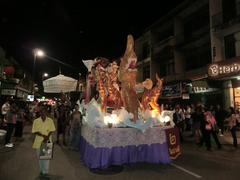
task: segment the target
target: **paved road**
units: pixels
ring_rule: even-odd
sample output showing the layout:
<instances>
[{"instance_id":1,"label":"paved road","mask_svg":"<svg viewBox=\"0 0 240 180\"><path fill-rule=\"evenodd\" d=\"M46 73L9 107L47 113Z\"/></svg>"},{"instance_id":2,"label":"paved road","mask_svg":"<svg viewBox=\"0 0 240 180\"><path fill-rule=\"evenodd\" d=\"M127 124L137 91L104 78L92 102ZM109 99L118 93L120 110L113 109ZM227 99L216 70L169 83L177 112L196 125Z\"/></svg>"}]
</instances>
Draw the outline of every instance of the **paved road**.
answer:
<instances>
[{"instance_id":1,"label":"paved road","mask_svg":"<svg viewBox=\"0 0 240 180\"><path fill-rule=\"evenodd\" d=\"M80 154L77 152L71 151L64 147L55 145L55 151L54 158L51 162L50 167L51 180L119 180L155 180L159 179L172 180L181 180L202 179L211 180L215 179L224 180L236 180L240 179L239 175L240 169L240 149L235 149L228 143L231 143L231 139L228 134L227 136L221 137L221 142L224 144L222 149L218 151L213 142L213 151L211 152L206 151L204 147L199 148L192 143L193 139L187 139L182 145L182 156L169 165L159 165L142 163L124 166L123 172L116 174L101 175L93 173L86 168L80 160ZM36 154L31 148L33 138L29 132L30 127L26 127L24 135L24 141L16 143L16 146L10 150L0 146L0 180L39 180Z\"/></svg>"}]
</instances>

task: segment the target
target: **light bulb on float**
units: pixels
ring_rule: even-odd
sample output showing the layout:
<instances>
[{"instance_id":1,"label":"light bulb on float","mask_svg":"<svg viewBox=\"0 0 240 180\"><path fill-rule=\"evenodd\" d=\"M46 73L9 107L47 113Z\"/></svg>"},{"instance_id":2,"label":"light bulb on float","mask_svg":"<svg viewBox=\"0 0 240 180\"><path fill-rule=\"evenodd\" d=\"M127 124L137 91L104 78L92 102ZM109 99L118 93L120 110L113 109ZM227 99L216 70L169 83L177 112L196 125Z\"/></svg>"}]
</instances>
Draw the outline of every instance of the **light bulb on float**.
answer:
<instances>
[{"instance_id":1,"label":"light bulb on float","mask_svg":"<svg viewBox=\"0 0 240 180\"><path fill-rule=\"evenodd\" d=\"M117 114L112 114L110 115L104 116L104 124L108 125L109 128L111 128L113 124L115 124L113 125L119 124L119 116L118 118Z\"/></svg>"}]
</instances>

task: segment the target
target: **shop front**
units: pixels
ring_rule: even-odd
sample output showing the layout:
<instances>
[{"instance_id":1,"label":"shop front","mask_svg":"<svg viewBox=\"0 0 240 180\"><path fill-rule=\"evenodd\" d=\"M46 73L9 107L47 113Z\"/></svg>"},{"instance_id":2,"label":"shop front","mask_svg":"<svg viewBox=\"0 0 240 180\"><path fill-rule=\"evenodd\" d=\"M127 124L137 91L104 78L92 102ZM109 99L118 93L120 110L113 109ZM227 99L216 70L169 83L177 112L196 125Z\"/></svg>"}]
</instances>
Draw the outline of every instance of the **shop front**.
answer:
<instances>
[{"instance_id":1,"label":"shop front","mask_svg":"<svg viewBox=\"0 0 240 180\"><path fill-rule=\"evenodd\" d=\"M222 98L224 103L223 104L224 108L227 109L230 107L234 107L240 109L240 57L236 57L231 59L226 59L226 60L210 64L208 67L208 75L209 79L221 83L221 89L223 96Z\"/></svg>"},{"instance_id":2,"label":"shop front","mask_svg":"<svg viewBox=\"0 0 240 180\"><path fill-rule=\"evenodd\" d=\"M19 79L11 78L13 79L5 79L1 81L1 87L0 91L1 89L0 95L1 93L1 98L4 99L4 97L8 96L12 96L12 97L20 99L25 101L26 100L28 95L30 92L30 91L24 88L19 86Z\"/></svg>"},{"instance_id":3,"label":"shop front","mask_svg":"<svg viewBox=\"0 0 240 180\"><path fill-rule=\"evenodd\" d=\"M161 92L161 96L159 98L159 103L162 104L166 104L177 105L175 104L188 105L193 104L202 103L207 106L220 104L221 106L222 104L222 100L221 96L222 96L219 86L219 84L215 82L214 83L210 80L206 78L204 78L204 79L192 81L182 81L165 85L163 87Z\"/></svg>"},{"instance_id":4,"label":"shop front","mask_svg":"<svg viewBox=\"0 0 240 180\"><path fill-rule=\"evenodd\" d=\"M214 83L208 79L204 78L206 79L204 79L193 81L190 83L190 87L191 87L189 90L191 101L194 104L201 103L208 107L211 105L215 105L214 106L218 104L222 105L221 91L219 85L216 83Z\"/></svg>"}]
</instances>

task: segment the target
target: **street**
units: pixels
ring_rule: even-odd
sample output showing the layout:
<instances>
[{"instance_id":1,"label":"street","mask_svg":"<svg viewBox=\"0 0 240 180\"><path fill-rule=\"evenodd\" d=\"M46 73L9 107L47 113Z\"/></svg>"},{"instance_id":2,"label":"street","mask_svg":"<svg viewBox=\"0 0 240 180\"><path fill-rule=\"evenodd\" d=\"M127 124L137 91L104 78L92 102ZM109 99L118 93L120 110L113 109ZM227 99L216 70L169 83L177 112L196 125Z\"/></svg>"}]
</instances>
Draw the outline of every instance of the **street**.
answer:
<instances>
[{"instance_id":1,"label":"street","mask_svg":"<svg viewBox=\"0 0 240 180\"><path fill-rule=\"evenodd\" d=\"M192 139L185 135L186 139L184 143L181 146L182 150L182 154L179 158L168 165L154 164L141 163L130 165L123 165L123 171L119 173L107 173L97 174L90 171L81 161L79 152L71 151L63 146L55 145L54 156L53 160L50 163L50 179L53 180L99 180L123 180L146 179L153 180L158 179L177 180L204 179L235 180L239 179L239 172L240 156L239 149L234 149L231 144L231 138L229 134L219 138L224 147L219 151L213 141L213 152L206 151L205 147L198 147L194 144ZM8 149L0 145L0 180L40 180L38 169L38 164L35 151L31 148L33 137L30 132L30 126L26 126L24 134L24 140L21 142L16 142L16 146L12 149Z\"/></svg>"}]
</instances>

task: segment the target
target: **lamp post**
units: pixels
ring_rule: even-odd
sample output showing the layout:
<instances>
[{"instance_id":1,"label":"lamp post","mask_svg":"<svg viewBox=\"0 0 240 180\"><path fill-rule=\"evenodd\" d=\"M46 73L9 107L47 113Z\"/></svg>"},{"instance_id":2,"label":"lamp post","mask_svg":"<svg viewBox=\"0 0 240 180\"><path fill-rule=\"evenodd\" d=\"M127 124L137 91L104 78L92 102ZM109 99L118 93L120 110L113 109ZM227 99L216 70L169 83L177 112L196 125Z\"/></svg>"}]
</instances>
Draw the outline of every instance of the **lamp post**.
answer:
<instances>
[{"instance_id":1,"label":"lamp post","mask_svg":"<svg viewBox=\"0 0 240 180\"><path fill-rule=\"evenodd\" d=\"M33 54L34 52L34 57L33 68L32 77L33 75L32 79L33 77L32 93L34 94L34 90L35 78L35 69L37 56L40 57L44 56L44 52L42 50L38 49L34 49Z\"/></svg>"},{"instance_id":2,"label":"lamp post","mask_svg":"<svg viewBox=\"0 0 240 180\"><path fill-rule=\"evenodd\" d=\"M34 55L33 70L33 89L32 91L34 95L34 88L35 72L35 66L37 57L43 57L43 56L51 60L63 65L68 67L72 69L77 69L77 68L73 66L58 59L53 57L49 56L42 51L43 50L38 49L34 49ZM43 78L44 73L42 76L42 80ZM46 77L45 75L44 77Z\"/></svg>"}]
</instances>

